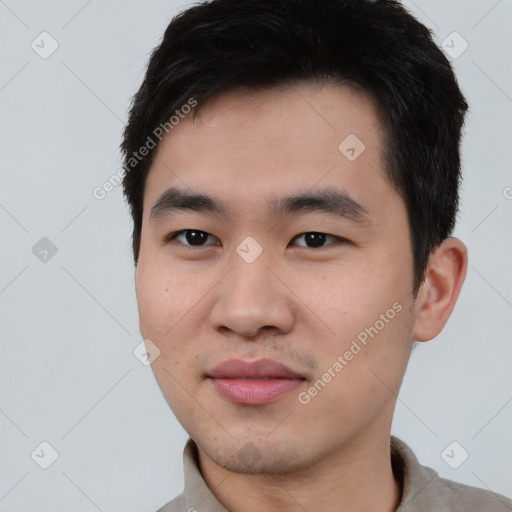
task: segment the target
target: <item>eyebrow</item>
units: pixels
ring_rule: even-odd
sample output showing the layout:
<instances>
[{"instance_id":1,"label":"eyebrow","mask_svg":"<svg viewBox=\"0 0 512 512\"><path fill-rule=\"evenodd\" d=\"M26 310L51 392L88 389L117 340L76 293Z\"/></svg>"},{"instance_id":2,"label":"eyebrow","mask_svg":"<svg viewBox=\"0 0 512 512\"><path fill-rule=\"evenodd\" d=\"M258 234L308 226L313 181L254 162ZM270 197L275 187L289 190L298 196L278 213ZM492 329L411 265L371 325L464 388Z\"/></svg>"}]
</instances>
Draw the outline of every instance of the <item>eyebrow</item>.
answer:
<instances>
[{"instance_id":1,"label":"eyebrow","mask_svg":"<svg viewBox=\"0 0 512 512\"><path fill-rule=\"evenodd\" d=\"M266 200L269 217L274 218L294 214L319 212L346 219L358 223L367 224L370 219L368 211L346 192L332 188L325 188L315 192L307 191L275 199ZM226 217L230 216L231 211L227 203L217 198L201 193L192 193L173 187L165 191L159 198L151 210L150 219L156 219L168 216L176 211L191 211L222 215Z\"/></svg>"}]
</instances>

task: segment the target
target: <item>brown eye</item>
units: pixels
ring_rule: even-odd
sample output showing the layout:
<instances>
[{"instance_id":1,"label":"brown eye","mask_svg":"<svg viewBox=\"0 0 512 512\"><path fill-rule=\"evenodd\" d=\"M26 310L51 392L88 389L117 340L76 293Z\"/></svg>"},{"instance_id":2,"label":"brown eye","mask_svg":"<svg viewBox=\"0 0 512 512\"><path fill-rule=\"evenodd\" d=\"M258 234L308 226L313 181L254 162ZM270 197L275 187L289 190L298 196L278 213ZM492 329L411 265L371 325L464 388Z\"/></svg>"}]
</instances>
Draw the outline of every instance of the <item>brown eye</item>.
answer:
<instances>
[{"instance_id":1,"label":"brown eye","mask_svg":"<svg viewBox=\"0 0 512 512\"><path fill-rule=\"evenodd\" d=\"M342 241L343 239L335 236L324 233L318 232L307 232L301 234L294 238L294 240L304 237L304 244L298 244L302 247L315 248L323 247L326 240L330 238L335 241ZM332 245L331 243L327 245Z\"/></svg>"},{"instance_id":2,"label":"brown eye","mask_svg":"<svg viewBox=\"0 0 512 512\"><path fill-rule=\"evenodd\" d=\"M190 229L182 230L169 235L166 239L167 243L177 239L179 243L188 246L193 246L200 247L206 245L212 245L210 244L205 244L209 237L216 238L208 233L200 230Z\"/></svg>"}]
</instances>

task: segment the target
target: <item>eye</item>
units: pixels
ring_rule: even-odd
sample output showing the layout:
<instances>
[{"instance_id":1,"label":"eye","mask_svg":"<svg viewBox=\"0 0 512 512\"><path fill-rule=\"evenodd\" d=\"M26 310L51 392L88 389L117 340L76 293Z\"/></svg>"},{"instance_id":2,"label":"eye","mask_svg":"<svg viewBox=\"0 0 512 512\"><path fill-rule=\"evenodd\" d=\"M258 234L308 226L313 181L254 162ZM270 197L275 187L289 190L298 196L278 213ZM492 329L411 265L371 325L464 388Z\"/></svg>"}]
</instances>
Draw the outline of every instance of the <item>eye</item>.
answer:
<instances>
[{"instance_id":1,"label":"eye","mask_svg":"<svg viewBox=\"0 0 512 512\"><path fill-rule=\"evenodd\" d=\"M294 240L304 237L305 244L299 244L300 247L314 248L312 249L322 247L325 241L329 238L335 241L345 241L344 239L331 235L325 233L317 232L308 232L295 236Z\"/></svg>"},{"instance_id":2,"label":"eye","mask_svg":"<svg viewBox=\"0 0 512 512\"><path fill-rule=\"evenodd\" d=\"M198 230L192 229L186 229L172 233L166 237L165 241L168 243L176 239L182 244L186 246L195 246L200 247L206 245L203 243L209 238L207 237L216 238L206 232ZM181 240L178 238L181 237ZM212 244L205 244L210 245Z\"/></svg>"},{"instance_id":3,"label":"eye","mask_svg":"<svg viewBox=\"0 0 512 512\"><path fill-rule=\"evenodd\" d=\"M165 238L165 242L169 243L176 240L182 245L189 247L201 247L207 245L213 245L204 243L211 237L213 239L218 240L207 232L193 229L187 229L172 233ZM335 242L338 241L343 242L347 240L339 237L320 232L306 232L294 237L292 241L300 239L302 236L304 239L304 243L298 245L305 248L315 249L323 247L326 240L330 238Z\"/></svg>"}]
</instances>

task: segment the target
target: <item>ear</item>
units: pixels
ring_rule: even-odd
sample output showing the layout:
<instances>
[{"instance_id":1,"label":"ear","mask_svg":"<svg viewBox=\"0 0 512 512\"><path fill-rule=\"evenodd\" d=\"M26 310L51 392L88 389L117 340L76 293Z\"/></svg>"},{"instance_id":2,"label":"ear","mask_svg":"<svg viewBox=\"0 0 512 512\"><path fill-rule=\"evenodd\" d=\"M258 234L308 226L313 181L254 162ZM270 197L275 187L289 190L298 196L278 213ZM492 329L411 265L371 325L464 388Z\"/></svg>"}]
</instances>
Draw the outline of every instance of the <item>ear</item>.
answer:
<instances>
[{"instance_id":1,"label":"ear","mask_svg":"<svg viewBox=\"0 0 512 512\"><path fill-rule=\"evenodd\" d=\"M428 341L440 333L451 314L457 300L466 275L467 267L467 249L463 242L456 238L448 238L442 242L430 256L425 273L425 278L418 292L415 304L415 320L413 332L414 340L421 341Z\"/></svg>"}]
</instances>

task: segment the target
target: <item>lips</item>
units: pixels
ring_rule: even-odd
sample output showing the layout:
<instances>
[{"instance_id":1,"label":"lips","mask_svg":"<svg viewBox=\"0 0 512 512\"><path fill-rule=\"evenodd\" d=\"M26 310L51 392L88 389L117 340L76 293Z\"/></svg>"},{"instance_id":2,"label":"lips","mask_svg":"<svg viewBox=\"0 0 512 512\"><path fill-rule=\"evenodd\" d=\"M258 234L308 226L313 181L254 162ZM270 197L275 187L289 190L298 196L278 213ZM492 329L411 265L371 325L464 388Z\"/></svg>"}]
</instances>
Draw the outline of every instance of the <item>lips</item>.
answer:
<instances>
[{"instance_id":1,"label":"lips","mask_svg":"<svg viewBox=\"0 0 512 512\"><path fill-rule=\"evenodd\" d=\"M267 359L250 362L234 359L223 362L214 367L207 375L208 379L215 391L232 402L243 405L262 405L276 400L303 385L305 378L281 363Z\"/></svg>"},{"instance_id":2,"label":"lips","mask_svg":"<svg viewBox=\"0 0 512 512\"><path fill-rule=\"evenodd\" d=\"M211 378L236 378L259 379L271 378L274 379L300 379L304 377L296 373L286 366L276 361L266 359L250 362L234 359L223 361L207 374Z\"/></svg>"}]
</instances>

